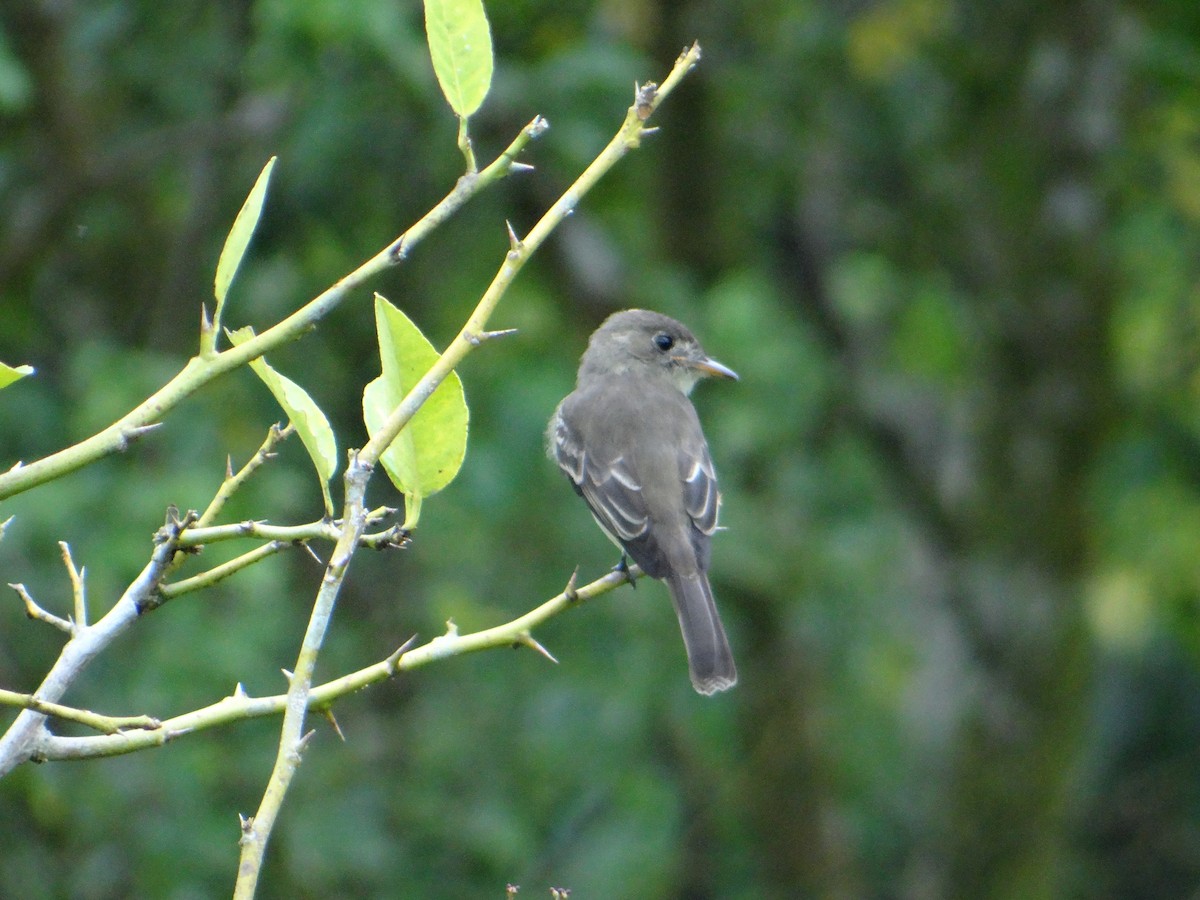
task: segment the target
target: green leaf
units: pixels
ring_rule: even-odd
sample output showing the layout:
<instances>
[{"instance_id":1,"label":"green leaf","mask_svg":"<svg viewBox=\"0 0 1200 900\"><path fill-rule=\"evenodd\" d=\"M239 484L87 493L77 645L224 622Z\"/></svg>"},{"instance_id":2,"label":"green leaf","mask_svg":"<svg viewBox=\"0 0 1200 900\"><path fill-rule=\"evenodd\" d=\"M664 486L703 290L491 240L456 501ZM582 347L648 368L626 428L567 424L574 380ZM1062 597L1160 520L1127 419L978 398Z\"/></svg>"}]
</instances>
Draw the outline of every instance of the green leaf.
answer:
<instances>
[{"instance_id":1,"label":"green leaf","mask_svg":"<svg viewBox=\"0 0 1200 900\"><path fill-rule=\"evenodd\" d=\"M305 390L259 358L249 363L252 369L268 387L285 412L313 462L321 483L326 512L332 516L333 506L328 484L337 471L338 463L336 440L327 418ZM248 327L226 332L234 345L240 345L254 336L253 328Z\"/></svg>"},{"instance_id":2,"label":"green leaf","mask_svg":"<svg viewBox=\"0 0 1200 900\"><path fill-rule=\"evenodd\" d=\"M480 107L489 90L493 69L493 56L490 29L481 0L424 0L427 37L435 74L451 107L460 118L466 119Z\"/></svg>"},{"instance_id":3,"label":"green leaf","mask_svg":"<svg viewBox=\"0 0 1200 900\"><path fill-rule=\"evenodd\" d=\"M214 286L216 305L213 322L219 327L224 302L230 286L247 249L260 217L270 176L278 157L271 157L262 170L239 212L227 237L217 265Z\"/></svg>"},{"instance_id":4,"label":"green leaf","mask_svg":"<svg viewBox=\"0 0 1200 900\"><path fill-rule=\"evenodd\" d=\"M8 386L18 380L35 372L34 368L28 365L24 365L12 367L0 362L0 389Z\"/></svg>"},{"instance_id":5,"label":"green leaf","mask_svg":"<svg viewBox=\"0 0 1200 900\"><path fill-rule=\"evenodd\" d=\"M461 382L456 372L451 372L382 455L381 461L390 479L406 498L406 528L416 528L422 500L447 486L458 473L465 455L468 430L468 412ZM425 375L439 357L439 353L407 316L376 293L376 319L383 375L366 385L363 396L364 420L369 434L374 436L411 388Z\"/></svg>"}]
</instances>

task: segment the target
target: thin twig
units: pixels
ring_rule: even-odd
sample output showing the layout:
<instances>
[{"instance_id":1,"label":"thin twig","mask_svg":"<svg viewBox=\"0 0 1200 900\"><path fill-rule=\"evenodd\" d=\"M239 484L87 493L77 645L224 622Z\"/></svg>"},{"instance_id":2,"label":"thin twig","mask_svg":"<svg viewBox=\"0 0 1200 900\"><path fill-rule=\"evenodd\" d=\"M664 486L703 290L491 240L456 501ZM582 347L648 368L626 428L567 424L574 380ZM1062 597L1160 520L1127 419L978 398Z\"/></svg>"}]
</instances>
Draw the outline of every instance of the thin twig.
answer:
<instances>
[{"instance_id":1,"label":"thin twig","mask_svg":"<svg viewBox=\"0 0 1200 900\"><path fill-rule=\"evenodd\" d=\"M162 585L158 592L162 602L187 593L211 587L222 580L288 547L293 546L293 542L281 541L272 541L196 575L176 582Z\"/></svg>"},{"instance_id":2,"label":"thin twig","mask_svg":"<svg viewBox=\"0 0 1200 900\"><path fill-rule=\"evenodd\" d=\"M46 623L70 636L74 636L75 630L74 623L48 612L36 603L23 584L11 582L8 586L20 596L25 606L27 616L31 619Z\"/></svg>"},{"instance_id":3,"label":"thin twig","mask_svg":"<svg viewBox=\"0 0 1200 900\"><path fill-rule=\"evenodd\" d=\"M133 716L111 717L85 710L45 701L31 695L0 689L0 704L26 709L59 719L79 723L107 735L117 734L124 731L136 729L145 730L158 729L161 725L160 720L147 715Z\"/></svg>"},{"instance_id":4,"label":"thin twig","mask_svg":"<svg viewBox=\"0 0 1200 900\"><path fill-rule=\"evenodd\" d=\"M200 516L195 527L204 527L211 524L229 499L263 464L274 457L276 446L294 433L296 428L290 423L284 428L277 423L271 426L265 439L257 451L236 474L231 473L231 468L227 462L226 477L206 509Z\"/></svg>"},{"instance_id":5,"label":"thin twig","mask_svg":"<svg viewBox=\"0 0 1200 900\"><path fill-rule=\"evenodd\" d=\"M85 569L77 569L74 563L69 546L66 542L60 541L59 546L72 588L75 614L75 622L78 627L86 627L88 623L88 618L85 583Z\"/></svg>"}]
</instances>

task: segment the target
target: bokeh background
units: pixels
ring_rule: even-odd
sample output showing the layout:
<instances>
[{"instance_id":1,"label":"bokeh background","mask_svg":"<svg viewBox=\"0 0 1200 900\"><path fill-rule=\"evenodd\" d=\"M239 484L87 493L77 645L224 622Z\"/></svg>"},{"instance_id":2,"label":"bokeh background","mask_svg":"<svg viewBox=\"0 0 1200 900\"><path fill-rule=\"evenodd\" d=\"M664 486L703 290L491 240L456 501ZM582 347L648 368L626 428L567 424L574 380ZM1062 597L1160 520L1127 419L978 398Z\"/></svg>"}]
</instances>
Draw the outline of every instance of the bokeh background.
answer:
<instances>
[{"instance_id":1,"label":"bokeh background","mask_svg":"<svg viewBox=\"0 0 1200 900\"><path fill-rule=\"evenodd\" d=\"M454 334L506 251L505 219L525 231L617 129L636 81L663 77L682 46L699 38L705 60L661 111L662 132L620 165L525 270L492 322L521 334L475 353L462 368L473 428L462 476L428 504L410 550L357 556L321 662L324 678L379 660L411 635L496 625L558 592L577 563L590 579L615 562L611 548L542 451L542 430L594 325L617 307L648 306L684 319L743 380L696 391L727 501L711 574L742 671L738 689L712 700L693 694L665 589L649 582L560 616L538 634L562 664L507 650L443 663L344 700L336 711L347 742L320 724L275 834L261 897L501 897L510 881L531 897L563 885L577 898L1192 897L1200 887L1200 381L1200 7L1193 2L978 3L967 0L515 0L488 3L498 60L494 90L473 125L479 157L490 160L537 113L552 125L524 158L538 167L481 197L375 285L442 345ZM0 395L0 467L41 456L103 427L165 381L195 351L199 316L226 229L266 158L280 156L263 222L230 300L228 324L270 325L378 250L447 191L461 170L453 120L432 78L418 4L407 0L210 2L11 0L0 6L0 359L39 371ZM22 767L0 783L0 896L212 898L232 887L240 812L253 812L273 761L277 720L196 735L159 751L105 761ZM194 396L131 453L1 504L0 582L24 582L43 604L64 614L70 597L56 542L69 541L100 613L144 563L167 505L204 507L231 456L247 459L279 413L254 377L242 371ZM299 551L145 618L65 698L103 712L172 715L219 699L241 681L252 695L281 692L321 571ZM343 448L361 442L360 389L378 370L367 289L271 363L307 386L336 424ZM305 522L320 515L320 492L295 440L229 509L229 516ZM0 605L0 686L31 691L61 645L11 594ZM371 500L397 500L380 478Z\"/></svg>"}]
</instances>

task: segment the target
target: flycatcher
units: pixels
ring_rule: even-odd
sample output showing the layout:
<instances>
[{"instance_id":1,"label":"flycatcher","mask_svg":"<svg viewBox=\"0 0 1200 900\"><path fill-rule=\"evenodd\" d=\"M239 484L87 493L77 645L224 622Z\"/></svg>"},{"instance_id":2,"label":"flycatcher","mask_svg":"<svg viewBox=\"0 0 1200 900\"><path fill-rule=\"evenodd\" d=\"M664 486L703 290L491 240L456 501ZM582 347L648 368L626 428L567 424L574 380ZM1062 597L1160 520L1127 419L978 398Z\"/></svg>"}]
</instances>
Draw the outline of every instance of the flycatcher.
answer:
<instances>
[{"instance_id":1,"label":"flycatcher","mask_svg":"<svg viewBox=\"0 0 1200 900\"><path fill-rule=\"evenodd\" d=\"M732 370L708 357L692 333L682 323L651 311L627 310L611 315L592 336L582 358L575 390L560 403L548 426L548 451L586 502L601 528L647 575L666 582L680 623L694 688L705 696L732 687L737 681L736 668L707 577L711 536L716 529L720 498L714 468L702 429L689 395L696 382L704 376L738 379Z\"/></svg>"}]
</instances>

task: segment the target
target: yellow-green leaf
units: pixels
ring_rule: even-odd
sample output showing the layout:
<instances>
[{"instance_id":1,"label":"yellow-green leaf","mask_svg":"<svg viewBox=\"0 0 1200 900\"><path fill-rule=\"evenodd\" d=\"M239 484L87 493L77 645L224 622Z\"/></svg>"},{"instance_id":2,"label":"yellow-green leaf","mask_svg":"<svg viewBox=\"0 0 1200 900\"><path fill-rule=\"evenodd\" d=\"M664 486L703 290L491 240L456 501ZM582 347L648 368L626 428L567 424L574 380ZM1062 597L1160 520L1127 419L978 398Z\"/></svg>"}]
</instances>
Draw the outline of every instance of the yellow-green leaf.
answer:
<instances>
[{"instance_id":1,"label":"yellow-green leaf","mask_svg":"<svg viewBox=\"0 0 1200 900\"><path fill-rule=\"evenodd\" d=\"M271 157L262 170L239 212L227 237L217 265L214 286L216 305L214 320L219 326L223 305L229 288L248 247L260 217L270 176L277 158Z\"/></svg>"},{"instance_id":2,"label":"yellow-green leaf","mask_svg":"<svg viewBox=\"0 0 1200 900\"><path fill-rule=\"evenodd\" d=\"M406 528L416 526L422 500L447 486L458 473L465 455L468 429L468 412L461 382L456 372L451 372L382 455L381 461L389 477L406 498ZM369 434L374 436L411 388L423 377L438 359L438 352L406 315L376 293L376 320L383 375L366 385L363 396L364 420Z\"/></svg>"},{"instance_id":3,"label":"yellow-green leaf","mask_svg":"<svg viewBox=\"0 0 1200 900\"><path fill-rule=\"evenodd\" d=\"M312 460L320 480L326 512L332 516L333 507L329 489L329 482L337 472L338 458L335 436L325 415L304 389L268 365L264 359L260 358L249 363L252 369L268 387L286 413L297 434ZM254 330L248 326L227 333L233 345L240 345L254 336Z\"/></svg>"},{"instance_id":4,"label":"yellow-green leaf","mask_svg":"<svg viewBox=\"0 0 1200 900\"><path fill-rule=\"evenodd\" d=\"M467 118L480 107L489 90L493 71L493 55L490 31L482 0L424 0L427 38L434 70L442 90L454 112L461 118Z\"/></svg>"},{"instance_id":5,"label":"yellow-green leaf","mask_svg":"<svg viewBox=\"0 0 1200 900\"><path fill-rule=\"evenodd\" d=\"M24 377L34 373L34 368L28 365L24 365L12 367L0 362L0 389L1 389Z\"/></svg>"}]
</instances>

